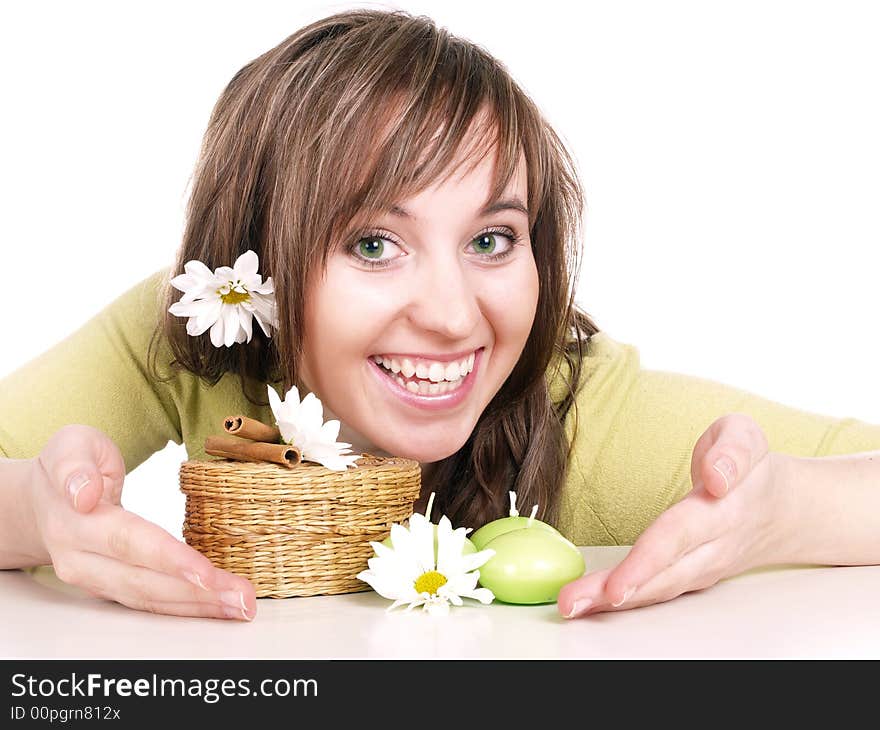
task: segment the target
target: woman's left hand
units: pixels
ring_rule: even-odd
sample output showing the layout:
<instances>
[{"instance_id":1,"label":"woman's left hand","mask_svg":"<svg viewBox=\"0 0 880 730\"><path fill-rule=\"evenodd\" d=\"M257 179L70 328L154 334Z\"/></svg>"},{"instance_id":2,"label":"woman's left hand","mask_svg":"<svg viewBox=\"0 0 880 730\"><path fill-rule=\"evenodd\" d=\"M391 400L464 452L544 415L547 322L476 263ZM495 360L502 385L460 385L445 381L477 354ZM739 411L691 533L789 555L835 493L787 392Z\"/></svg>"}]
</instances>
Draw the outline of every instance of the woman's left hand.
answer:
<instances>
[{"instance_id":1,"label":"woman's left hand","mask_svg":"<svg viewBox=\"0 0 880 730\"><path fill-rule=\"evenodd\" d=\"M787 505L786 455L770 451L766 436L758 424L748 415L735 413L717 419L698 440L693 451L691 465L692 489L685 497L661 514L639 537L626 557L615 568L589 573L563 587L558 595L558 610L567 618L612 610L623 610L670 600L686 592L704 589L725 578L755 567L776 562L783 555L790 515Z\"/></svg>"}]
</instances>

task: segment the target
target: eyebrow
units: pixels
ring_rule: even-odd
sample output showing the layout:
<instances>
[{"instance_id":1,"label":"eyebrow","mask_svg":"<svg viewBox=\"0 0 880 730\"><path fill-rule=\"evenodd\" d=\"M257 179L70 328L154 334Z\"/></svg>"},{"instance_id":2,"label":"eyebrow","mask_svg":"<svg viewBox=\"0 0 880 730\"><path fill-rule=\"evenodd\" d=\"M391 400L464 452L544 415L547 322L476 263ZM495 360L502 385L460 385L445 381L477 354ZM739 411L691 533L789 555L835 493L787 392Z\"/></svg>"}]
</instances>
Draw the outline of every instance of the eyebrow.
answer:
<instances>
[{"instance_id":1,"label":"eyebrow","mask_svg":"<svg viewBox=\"0 0 880 730\"><path fill-rule=\"evenodd\" d=\"M521 212L529 218L529 212L527 208L517 196L512 198L503 198L488 204L478 213L480 217L505 210L513 210ZM416 220L416 216L401 206L393 205L389 208L389 213L399 217Z\"/></svg>"}]
</instances>

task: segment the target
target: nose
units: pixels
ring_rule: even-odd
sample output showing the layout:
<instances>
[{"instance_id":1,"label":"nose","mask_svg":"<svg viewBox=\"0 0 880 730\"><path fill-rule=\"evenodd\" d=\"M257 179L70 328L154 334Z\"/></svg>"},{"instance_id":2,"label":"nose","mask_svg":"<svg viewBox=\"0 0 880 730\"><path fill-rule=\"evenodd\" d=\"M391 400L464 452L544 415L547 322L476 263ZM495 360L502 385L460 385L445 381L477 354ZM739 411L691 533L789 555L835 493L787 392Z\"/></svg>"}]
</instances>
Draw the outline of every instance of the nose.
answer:
<instances>
[{"instance_id":1,"label":"nose","mask_svg":"<svg viewBox=\"0 0 880 730\"><path fill-rule=\"evenodd\" d=\"M476 282L470 279L459 261L455 257L437 256L425 262L416 280L408 317L417 329L436 333L445 339L459 341L467 339L474 331L481 317Z\"/></svg>"}]
</instances>

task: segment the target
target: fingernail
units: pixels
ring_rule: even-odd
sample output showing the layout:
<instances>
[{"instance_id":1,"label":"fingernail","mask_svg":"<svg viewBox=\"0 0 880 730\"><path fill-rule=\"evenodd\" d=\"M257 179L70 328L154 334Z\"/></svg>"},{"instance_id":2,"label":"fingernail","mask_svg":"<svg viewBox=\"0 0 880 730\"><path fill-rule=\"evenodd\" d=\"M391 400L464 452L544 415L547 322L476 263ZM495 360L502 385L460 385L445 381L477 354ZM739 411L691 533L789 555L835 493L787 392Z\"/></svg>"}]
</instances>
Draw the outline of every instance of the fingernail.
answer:
<instances>
[{"instance_id":1,"label":"fingernail","mask_svg":"<svg viewBox=\"0 0 880 730\"><path fill-rule=\"evenodd\" d=\"M224 613L231 618L242 618L250 622L253 618L248 611L241 591L224 591L219 594L220 600L225 604Z\"/></svg>"},{"instance_id":2,"label":"fingernail","mask_svg":"<svg viewBox=\"0 0 880 730\"><path fill-rule=\"evenodd\" d=\"M203 584L203 583L201 578L198 573L187 572L183 572L183 576L187 580L193 584L206 591L210 590Z\"/></svg>"},{"instance_id":3,"label":"fingernail","mask_svg":"<svg viewBox=\"0 0 880 730\"><path fill-rule=\"evenodd\" d=\"M85 473L77 472L68 479L67 485L67 489L74 501L75 508L77 508L77 502L78 494L82 488L90 483L90 479Z\"/></svg>"},{"instance_id":4,"label":"fingernail","mask_svg":"<svg viewBox=\"0 0 880 730\"><path fill-rule=\"evenodd\" d=\"M246 605L245 605L242 592L238 591L224 591L219 594L220 600L227 606L239 610L246 611L247 609Z\"/></svg>"},{"instance_id":5,"label":"fingernail","mask_svg":"<svg viewBox=\"0 0 880 730\"><path fill-rule=\"evenodd\" d=\"M735 479L735 466L729 457L725 456L721 456L713 465L713 468L721 474L725 482L725 494L730 488L730 483Z\"/></svg>"},{"instance_id":6,"label":"fingernail","mask_svg":"<svg viewBox=\"0 0 880 730\"><path fill-rule=\"evenodd\" d=\"M248 621L252 621L253 617L247 614L245 610L240 607L224 606L223 609L224 614L227 618L240 619Z\"/></svg>"},{"instance_id":7,"label":"fingernail","mask_svg":"<svg viewBox=\"0 0 880 730\"><path fill-rule=\"evenodd\" d=\"M633 587L629 587L624 593L624 595L621 600L617 603L612 603L612 607L619 607L628 600L629 600L634 593L636 589Z\"/></svg>"},{"instance_id":8,"label":"fingernail","mask_svg":"<svg viewBox=\"0 0 880 730\"><path fill-rule=\"evenodd\" d=\"M582 598L574 601L571 610L565 617L568 618L572 618L580 615L586 611L594 602L591 598Z\"/></svg>"}]
</instances>

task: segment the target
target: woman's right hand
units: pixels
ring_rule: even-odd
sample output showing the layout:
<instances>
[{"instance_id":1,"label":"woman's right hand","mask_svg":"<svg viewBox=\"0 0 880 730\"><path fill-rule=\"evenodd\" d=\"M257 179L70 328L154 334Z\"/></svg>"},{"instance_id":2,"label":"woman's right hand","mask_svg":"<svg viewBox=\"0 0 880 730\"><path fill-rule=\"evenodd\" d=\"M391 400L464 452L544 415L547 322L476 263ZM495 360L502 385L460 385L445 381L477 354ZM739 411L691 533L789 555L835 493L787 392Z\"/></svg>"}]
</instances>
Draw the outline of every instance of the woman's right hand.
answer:
<instances>
[{"instance_id":1,"label":"woman's right hand","mask_svg":"<svg viewBox=\"0 0 880 730\"><path fill-rule=\"evenodd\" d=\"M84 589L93 595L119 602L134 609L173 615L252 620L256 613L256 590L247 579L215 567L205 556L156 525L121 507L121 495L125 473L124 460L116 444L100 430L84 425L68 425L56 431L34 461L34 479L30 493L36 528L60 580Z\"/></svg>"}]
</instances>

